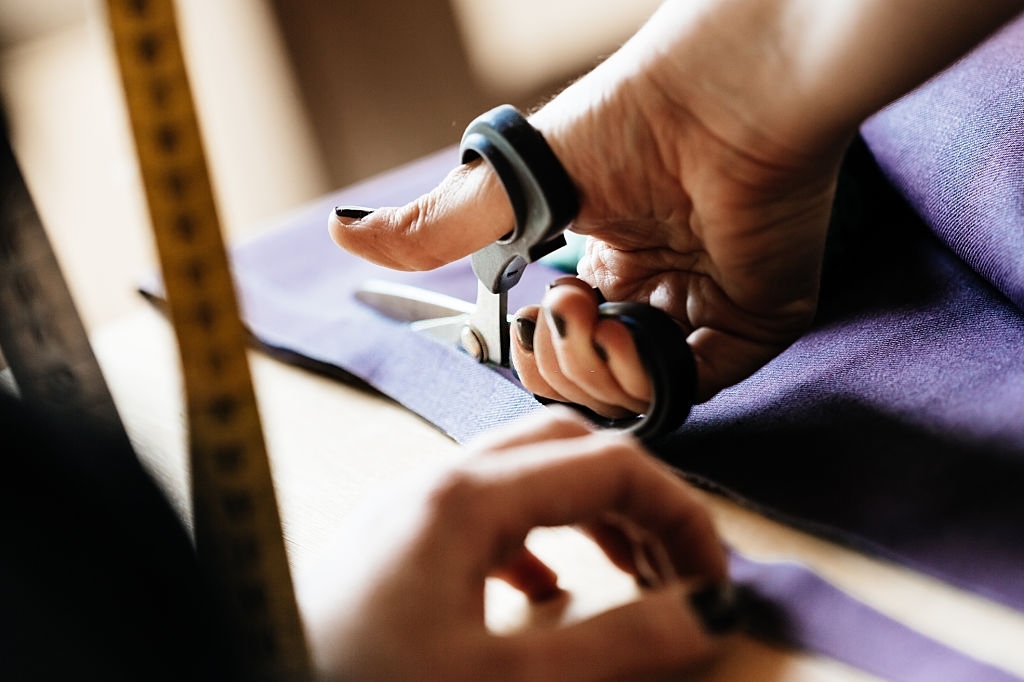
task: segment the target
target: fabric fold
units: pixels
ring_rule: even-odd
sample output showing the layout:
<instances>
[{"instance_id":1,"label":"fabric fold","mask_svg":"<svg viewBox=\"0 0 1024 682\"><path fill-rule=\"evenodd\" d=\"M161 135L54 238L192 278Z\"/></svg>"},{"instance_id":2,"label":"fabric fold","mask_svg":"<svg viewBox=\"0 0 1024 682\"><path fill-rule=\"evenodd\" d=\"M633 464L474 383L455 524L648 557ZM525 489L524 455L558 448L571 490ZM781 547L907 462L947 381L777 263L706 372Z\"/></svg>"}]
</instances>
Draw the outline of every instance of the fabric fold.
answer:
<instances>
[{"instance_id":1,"label":"fabric fold","mask_svg":"<svg viewBox=\"0 0 1024 682\"><path fill-rule=\"evenodd\" d=\"M882 110L863 125L862 133L884 172L940 239L1019 308L1024 309L1024 13L976 49L914 91Z\"/></svg>"}]
</instances>

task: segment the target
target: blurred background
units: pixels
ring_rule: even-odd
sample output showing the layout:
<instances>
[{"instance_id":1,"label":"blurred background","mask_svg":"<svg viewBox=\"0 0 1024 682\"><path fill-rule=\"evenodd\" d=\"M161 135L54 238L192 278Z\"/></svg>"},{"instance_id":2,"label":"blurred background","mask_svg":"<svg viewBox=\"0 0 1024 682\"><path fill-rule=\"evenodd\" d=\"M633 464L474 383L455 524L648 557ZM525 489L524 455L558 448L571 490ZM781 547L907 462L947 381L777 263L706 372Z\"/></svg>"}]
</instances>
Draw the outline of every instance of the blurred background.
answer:
<instances>
[{"instance_id":1,"label":"blurred background","mask_svg":"<svg viewBox=\"0 0 1024 682\"><path fill-rule=\"evenodd\" d=\"M661 0L213 0L178 0L180 29L226 237L233 242L269 228L280 215L321 195L458 142L463 129L476 114L505 101L527 109L539 104L608 55L641 25ZM7 110L14 149L87 327L92 330L142 304L133 287L156 263L102 0L0 0L0 95Z\"/></svg>"}]
</instances>

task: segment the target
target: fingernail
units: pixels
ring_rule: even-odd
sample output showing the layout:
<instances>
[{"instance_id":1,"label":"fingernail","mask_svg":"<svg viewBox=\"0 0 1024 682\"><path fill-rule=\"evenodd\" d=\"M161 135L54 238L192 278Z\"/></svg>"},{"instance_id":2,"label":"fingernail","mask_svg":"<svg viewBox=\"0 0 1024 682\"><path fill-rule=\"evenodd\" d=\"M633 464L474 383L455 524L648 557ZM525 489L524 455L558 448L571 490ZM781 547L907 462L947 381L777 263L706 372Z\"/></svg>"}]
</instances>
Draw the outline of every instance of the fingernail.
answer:
<instances>
[{"instance_id":1,"label":"fingernail","mask_svg":"<svg viewBox=\"0 0 1024 682\"><path fill-rule=\"evenodd\" d=\"M546 291L549 291L557 287L567 284L581 283L578 277L571 275L565 275L549 282L546 286Z\"/></svg>"},{"instance_id":2,"label":"fingernail","mask_svg":"<svg viewBox=\"0 0 1024 682\"><path fill-rule=\"evenodd\" d=\"M606 350L601 345L596 342L592 342L592 346L595 353L603 363L607 363L608 359L608 355Z\"/></svg>"},{"instance_id":3,"label":"fingernail","mask_svg":"<svg viewBox=\"0 0 1024 682\"><path fill-rule=\"evenodd\" d=\"M710 586L690 594L687 599L690 607L697 616L706 632L711 635L718 636L726 634L737 629L740 624L740 610L736 591L731 583L724 583Z\"/></svg>"},{"instance_id":4,"label":"fingernail","mask_svg":"<svg viewBox=\"0 0 1024 682\"><path fill-rule=\"evenodd\" d=\"M545 307L545 312L551 325L554 329L559 338L565 339L567 332L566 320L559 314Z\"/></svg>"},{"instance_id":5,"label":"fingernail","mask_svg":"<svg viewBox=\"0 0 1024 682\"><path fill-rule=\"evenodd\" d=\"M373 213L374 209L355 206L336 206L334 210L335 215L339 218L346 224L359 220Z\"/></svg>"},{"instance_id":6,"label":"fingernail","mask_svg":"<svg viewBox=\"0 0 1024 682\"><path fill-rule=\"evenodd\" d=\"M536 326L535 320L525 317L516 317L514 321L515 331L518 342L521 347L528 352L533 352L533 342Z\"/></svg>"}]
</instances>

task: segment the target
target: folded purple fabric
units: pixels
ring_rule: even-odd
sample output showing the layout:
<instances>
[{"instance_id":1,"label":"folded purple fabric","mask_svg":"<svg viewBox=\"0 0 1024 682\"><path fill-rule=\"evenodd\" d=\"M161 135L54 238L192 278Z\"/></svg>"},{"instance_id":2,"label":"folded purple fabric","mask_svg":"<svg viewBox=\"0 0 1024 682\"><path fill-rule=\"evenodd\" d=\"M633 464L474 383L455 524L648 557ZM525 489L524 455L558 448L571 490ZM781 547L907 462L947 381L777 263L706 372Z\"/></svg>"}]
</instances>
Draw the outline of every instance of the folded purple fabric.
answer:
<instances>
[{"instance_id":1,"label":"folded purple fabric","mask_svg":"<svg viewBox=\"0 0 1024 682\"><path fill-rule=\"evenodd\" d=\"M665 458L711 486L723 488L748 500L767 514L885 556L1020 609L1024 609L1024 496L1020 495L1024 469L1024 314L922 229L883 221L846 245L844 262L834 263L821 314L813 329L754 376L694 409L687 424L656 447Z\"/></svg>"},{"instance_id":2,"label":"folded purple fabric","mask_svg":"<svg viewBox=\"0 0 1024 682\"><path fill-rule=\"evenodd\" d=\"M861 131L884 172L933 230L959 256L1019 307L1024 309L1024 14L982 45L929 82L872 117Z\"/></svg>"},{"instance_id":3,"label":"folded purple fabric","mask_svg":"<svg viewBox=\"0 0 1024 682\"><path fill-rule=\"evenodd\" d=\"M802 565L790 562L761 562L733 553L730 557L730 574L746 598L748 629L755 636L790 647L826 655L892 682L931 682L939 680L961 680L975 682L1009 682L1021 678L971 657L925 636L878 612L835 587Z\"/></svg>"}]
</instances>

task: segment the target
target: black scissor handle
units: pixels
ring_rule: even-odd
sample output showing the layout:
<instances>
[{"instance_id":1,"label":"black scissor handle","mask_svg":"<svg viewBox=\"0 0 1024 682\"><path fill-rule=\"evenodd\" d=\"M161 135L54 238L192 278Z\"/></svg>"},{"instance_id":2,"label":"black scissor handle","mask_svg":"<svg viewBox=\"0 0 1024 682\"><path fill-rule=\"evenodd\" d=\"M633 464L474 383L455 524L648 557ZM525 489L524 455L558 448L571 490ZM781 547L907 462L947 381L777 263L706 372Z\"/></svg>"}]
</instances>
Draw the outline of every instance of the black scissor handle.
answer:
<instances>
[{"instance_id":1,"label":"black scissor handle","mask_svg":"<svg viewBox=\"0 0 1024 682\"><path fill-rule=\"evenodd\" d=\"M470 123L463 135L460 147L462 163L482 157L488 162L501 181L514 211L515 226L512 232L473 254L471 262L478 279L493 293L507 292L518 282L526 265L565 245L562 234L579 211L579 202L575 186L542 135L511 105L502 105L483 114Z\"/></svg>"},{"instance_id":2,"label":"black scissor handle","mask_svg":"<svg viewBox=\"0 0 1024 682\"><path fill-rule=\"evenodd\" d=\"M527 264L564 245L563 232L579 211L579 198L571 179L541 134L512 106L502 105L485 113L470 123L463 136L460 151L463 163L483 156L501 180L514 211L516 223L512 232L472 255L473 270L485 287L494 294L507 292L518 282ZM652 402L646 413L634 418L610 420L591 413L591 419L602 426L628 432L646 442L673 431L684 422L694 401L696 378L695 363L684 332L667 313L650 305L633 302L602 303L598 311L602 317L618 319L629 328L646 372L652 382Z\"/></svg>"},{"instance_id":3,"label":"black scissor handle","mask_svg":"<svg viewBox=\"0 0 1024 682\"><path fill-rule=\"evenodd\" d=\"M684 331L666 312L650 305L636 302L610 302L599 305L599 317L620 320L630 330L639 356L652 385L650 407L645 413L633 418L615 419L595 418L600 425L628 432L646 442L672 432L685 421L694 402L696 389L696 365Z\"/></svg>"}]
</instances>

